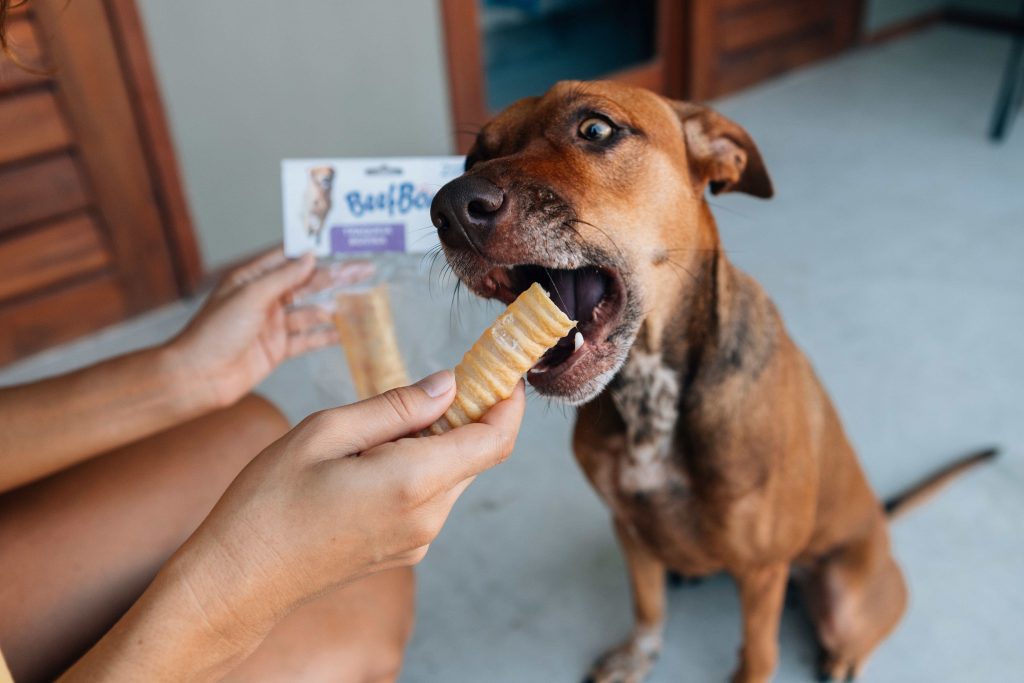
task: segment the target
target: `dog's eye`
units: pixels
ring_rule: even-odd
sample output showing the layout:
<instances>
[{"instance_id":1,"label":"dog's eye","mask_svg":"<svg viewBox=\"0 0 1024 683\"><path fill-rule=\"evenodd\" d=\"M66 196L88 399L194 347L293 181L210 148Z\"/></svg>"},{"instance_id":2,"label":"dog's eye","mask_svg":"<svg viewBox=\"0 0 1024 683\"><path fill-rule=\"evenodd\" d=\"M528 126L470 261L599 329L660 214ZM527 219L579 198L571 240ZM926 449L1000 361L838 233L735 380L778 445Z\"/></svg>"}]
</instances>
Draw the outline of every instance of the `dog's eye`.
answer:
<instances>
[{"instance_id":1,"label":"dog's eye","mask_svg":"<svg viewBox=\"0 0 1024 683\"><path fill-rule=\"evenodd\" d=\"M589 141L598 142L604 141L611 137L615 130L609 122L600 118L592 117L583 121L578 128L578 132L581 137Z\"/></svg>"}]
</instances>

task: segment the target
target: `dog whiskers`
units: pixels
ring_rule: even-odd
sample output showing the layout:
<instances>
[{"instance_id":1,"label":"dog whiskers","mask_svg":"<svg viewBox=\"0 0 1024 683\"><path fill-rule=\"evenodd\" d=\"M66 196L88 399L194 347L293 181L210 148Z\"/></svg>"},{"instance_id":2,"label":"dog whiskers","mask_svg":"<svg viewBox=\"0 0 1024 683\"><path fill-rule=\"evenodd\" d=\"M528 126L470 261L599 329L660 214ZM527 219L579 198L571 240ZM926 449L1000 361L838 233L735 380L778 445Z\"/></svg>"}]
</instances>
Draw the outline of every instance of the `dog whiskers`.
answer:
<instances>
[{"instance_id":1,"label":"dog whiskers","mask_svg":"<svg viewBox=\"0 0 1024 683\"><path fill-rule=\"evenodd\" d=\"M462 325L461 310L458 306L458 298L461 291L462 281L456 278L452 294L450 305L450 325L453 325L457 329L461 329Z\"/></svg>"},{"instance_id":2,"label":"dog whiskers","mask_svg":"<svg viewBox=\"0 0 1024 683\"><path fill-rule=\"evenodd\" d=\"M593 228L602 234L615 249L618 253L619 259L623 262L627 261L621 249L607 231L600 227L594 224L574 216L569 219L568 223L573 224L578 223Z\"/></svg>"},{"instance_id":3,"label":"dog whiskers","mask_svg":"<svg viewBox=\"0 0 1024 683\"><path fill-rule=\"evenodd\" d=\"M699 278L681 264L667 257L661 261L660 261L658 265L668 265L673 268L673 271L682 284L683 278L679 272L680 270L690 276L691 279L695 282L699 282Z\"/></svg>"},{"instance_id":4,"label":"dog whiskers","mask_svg":"<svg viewBox=\"0 0 1024 683\"><path fill-rule=\"evenodd\" d=\"M420 260L420 267L422 268L423 264L429 261L428 269L428 294L433 295L434 278L434 270L437 264L440 253L439 249L432 249L425 253L424 253Z\"/></svg>"},{"instance_id":5,"label":"dog whiskers","mask_svg":"<svg viewBox=\"0 0 1024 683\"><path fill-rule=\"evenodd\" d=\"M720 210L748 220L752 220L752 217L746 213L727 206L718 204L707 199L707 203L717 211Z\"/></svg>"},{"instance_id":6,"label":"dog whiskers","mask_svg":"<svg viewBox=\"0 0 1024 683\"><path fill-rule=\"evenodd\" d=\"M564 300L553 279L548 269L544 268L543 270L546 275L551 283L552 287L552 291L557 295L560 302L562 310L566 312L567 315L572 315L575 313L569 311Z\"/></svg>"}]
</instances>

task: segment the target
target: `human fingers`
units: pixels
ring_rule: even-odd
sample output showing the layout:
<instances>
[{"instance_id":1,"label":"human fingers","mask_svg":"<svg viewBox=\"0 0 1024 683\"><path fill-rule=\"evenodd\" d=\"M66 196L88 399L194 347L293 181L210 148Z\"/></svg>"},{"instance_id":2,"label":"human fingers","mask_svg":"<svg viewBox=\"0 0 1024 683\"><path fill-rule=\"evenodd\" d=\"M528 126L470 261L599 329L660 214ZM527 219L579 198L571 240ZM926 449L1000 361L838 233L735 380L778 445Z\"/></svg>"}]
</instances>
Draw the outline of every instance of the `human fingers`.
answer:
<instances>
[{"instance_id":1,"label":"human fingers","mask_svg":"<svg viewBox=\"0 0 1024 683\"><path fill-rule=\"evenodd\" d=\"M323 453L325 459L364 451L374 446L421 431L441 416L454 399L455 389L454 375L447 369L428 376L413 385L393 389L363 401L320 413L306 419L316 423L312 428L315 432L313 449Z\"/></svg>"},{"instance_id":2,"label":"human fingers","mask_svg":"<svg viewBox=\"0 0 1024 683\"><path fill-rule=\"evenodd\" d=\"M463 426L443 434L406 439L366 452L367 459L381 459L380 466L386 468L398 479L412 483L424 500L454 488L482 472L504 461L511 454L521 423L525 402L524 388L520 381L510 398L497 404L478 422Z\"/></svg>"},{"instance_id":3,"label":"human fingers","mask_svg":"<svg viewBox=\"0 0 1024 683\"><path fill-rule=\"evenodd\" d=\"M292 293L293 299L297 301L303 301L309 298L330 290L335 290L368 281L376 274L376 265L370 261L355 260L349 261L335 262L325 266L318 267L310 279Z\"/></svg>"},{"instance_id":4,"label":"human fingers","mask_svg":"<svg viewBox=\"0 0 1024 683\"><path fill-rule=\"evenodd\" d=\"M286 328L289 334L302 334L332 323L332 316L330 311L318 306L304 306L287 310L285 318Z\"/></svg>"},{"instance_id":5,"label":"human fingers","mask_svg":"<svg viewBox=\"0 0 1024 683\"><path fill-rule=\"evenodd\" d=\"M268 302L278 300L291 293L311 278L316 266L315 258L310 252L296 259L289 260L273 269L261 273L248 283L248 287L261 302Z\"/></svg>"},{"instance_id":6,"label":"human fingers","mask_svg":"<svg viewBox=\"0 0 1024 683\"><path fill-rule=\"evenodd\" d=\"M325 325L320 327L310 329L296 333L290 333L288 337L286 354L289 358L297 356L328 346L339 344L341 340L337 328L332 325Z\"/></svg>"},{"instance_id":7,"label":"human fingers","mask_svg":"<svg viewBox=\"0 0 1024 683\"><path fill-rule=\"evenodd\" d=\"M376 273L376 265L370 261L361 261L355 260L332 264L328 270L330 276L334 284L345 285L357 284L373 277Z\"/></svg>"},{"instance_id":8,"label":"human fingers","mask_svg":"<svg viewBox=\"0 0 1024 683\"><path fill-rule=\"evenodd\" d=\"M229 294L244 285L256 279L263 273L278 267L287 261L282 246L278 245L262 252L245 263L234 268L224 277L219 286L216 293L221 296Z\"/></svg>"}]
</instances>

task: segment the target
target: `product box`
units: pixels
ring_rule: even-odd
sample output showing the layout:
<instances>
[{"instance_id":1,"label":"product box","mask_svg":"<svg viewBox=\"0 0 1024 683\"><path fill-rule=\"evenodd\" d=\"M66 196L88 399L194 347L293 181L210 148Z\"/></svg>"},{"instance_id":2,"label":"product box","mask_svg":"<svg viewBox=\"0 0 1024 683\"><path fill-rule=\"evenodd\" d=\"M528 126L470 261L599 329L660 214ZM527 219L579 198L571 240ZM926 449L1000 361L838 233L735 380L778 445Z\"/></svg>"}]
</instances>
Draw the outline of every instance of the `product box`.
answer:
<instances>
[{"instance_id":1,"label":"product box","mask_svg":"<svg viewBox=\"0 0 1024 683\"><path fill-rule=\"evenodd\" d=\"M432 199L440 187L463 172L464 157L458 156L431 157L286 159L281 165L284 215L284 245L287 256L298 256L311 250L320 258L395 252L422 253L437 244L436 231L431 223L429 211Z\"/></svg>"}]
</instances>

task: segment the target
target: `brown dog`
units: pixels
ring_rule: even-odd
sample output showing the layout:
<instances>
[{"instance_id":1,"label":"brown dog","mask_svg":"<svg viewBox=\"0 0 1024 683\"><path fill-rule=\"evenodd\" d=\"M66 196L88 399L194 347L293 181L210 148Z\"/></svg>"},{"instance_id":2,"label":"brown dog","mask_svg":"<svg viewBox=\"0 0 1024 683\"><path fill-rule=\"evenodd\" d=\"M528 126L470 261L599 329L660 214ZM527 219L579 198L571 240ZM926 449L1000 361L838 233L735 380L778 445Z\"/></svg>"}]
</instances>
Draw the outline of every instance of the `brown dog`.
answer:
<instances>
[{"instance_id":1,"label":"brown dog","mask_svg":"<svg viewBox=\"0 0 1024 683\"><path fill-rule=\"evenodd\" d=\"M769 198L773 188L758 150L743 128L703 106L670 101L644 90L610 82L562 82L543 96L518 101L483 128L466 161L466 173L440 190L431 212L453 272L477 294L509 302L534 281L540 281L569 316L577 320L585 342L578 349L572 332L527 375L537 392L580 405L574 439L575 455L590 481L610 508L632 580L636 625L630 639L598 660L590 674L593 681L641 681L662 646L666 567L691 577L727 570L738 583L743 614L743 642L735 681L767 681L776 666L778 624L790 571L801 575L825 658L823 672L838 679L856 674L876 645L895 627L906 605L905 582L889 551L886 512L870 488L829 399L806 358L789 337L775 307L757 283L728 262L704 194L735 190ZM928 481L898 502L913 503L965 466L964 462Z\"/></svg>"}]
</instances>

